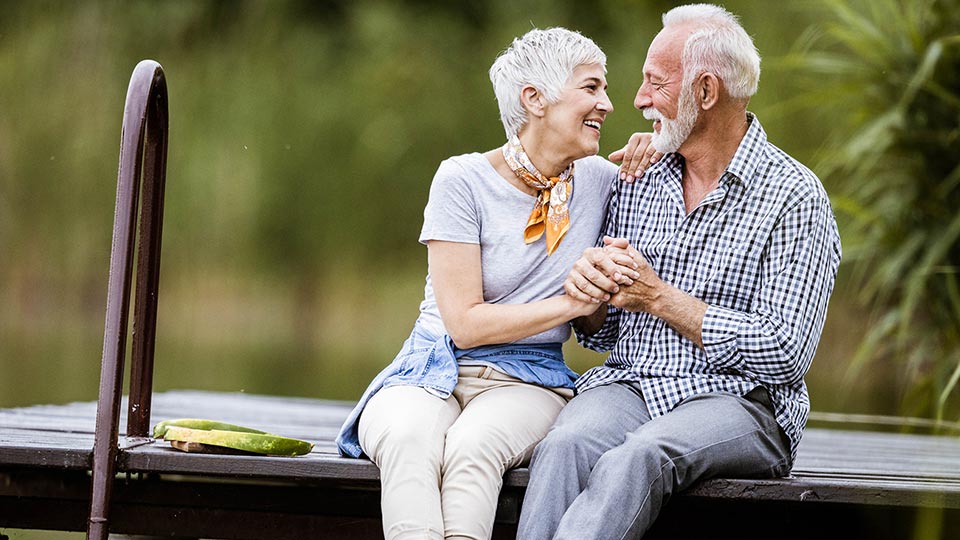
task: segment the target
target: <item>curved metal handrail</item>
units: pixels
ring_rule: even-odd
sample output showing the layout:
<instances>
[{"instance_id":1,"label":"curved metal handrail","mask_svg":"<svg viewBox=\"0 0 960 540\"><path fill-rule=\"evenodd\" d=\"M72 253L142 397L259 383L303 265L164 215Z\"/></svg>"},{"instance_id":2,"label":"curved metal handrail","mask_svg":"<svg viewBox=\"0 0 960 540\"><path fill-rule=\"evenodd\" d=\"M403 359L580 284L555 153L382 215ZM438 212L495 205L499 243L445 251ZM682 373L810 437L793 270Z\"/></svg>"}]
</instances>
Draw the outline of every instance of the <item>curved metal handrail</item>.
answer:
<instances>
[{"instance_id":1,"label":"curved metal handrail","mask_svg":"<svg viewBox=\"0 0 960 540\"><path fill-rule=\"evenodd\" d=\"M149 428L160 262L161 239L168 136L168 102L166 81L162 67L155 61L143 60L135 68L129 83L123 115L119 169L108 286L107 306L93 457L91 506L87 534L88 539L107 540L109 507L116 466L123 378L137 214L142 179L143 203L139 206L140 220L138 262L127 433L127 437L147 437Z\"/></svg>"}]
</instances>

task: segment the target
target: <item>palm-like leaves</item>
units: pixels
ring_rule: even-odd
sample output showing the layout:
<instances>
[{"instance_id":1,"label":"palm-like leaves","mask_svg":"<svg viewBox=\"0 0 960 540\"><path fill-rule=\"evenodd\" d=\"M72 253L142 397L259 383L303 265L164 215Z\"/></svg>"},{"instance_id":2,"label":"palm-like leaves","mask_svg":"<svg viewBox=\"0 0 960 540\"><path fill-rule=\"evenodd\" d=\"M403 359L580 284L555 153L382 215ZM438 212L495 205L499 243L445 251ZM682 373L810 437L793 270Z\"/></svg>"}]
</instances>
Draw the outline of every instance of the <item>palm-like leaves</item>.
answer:
<instances>
[{"instance_id":1,"label":"palm-like leaves","mask_svg":"<svg viewBox=\"0 0 960 540\"><path fill-rule=\"evenodd\" d=\"M889 360L902 361L906 413L942 416L955 413L950 405L960 383L960 6L958 0L873 0L859 3L841 0L823 0L831 22L808 30L782 64L813 76L814 86L803 94L803 103L816 103L819 112L829 114L830 133L818 171L832 187L835 207L841 221L849 283L859 288L857 297L872 313L868 332L850 369L853 376L873 362Z\"/></svg>"}]
</instances>

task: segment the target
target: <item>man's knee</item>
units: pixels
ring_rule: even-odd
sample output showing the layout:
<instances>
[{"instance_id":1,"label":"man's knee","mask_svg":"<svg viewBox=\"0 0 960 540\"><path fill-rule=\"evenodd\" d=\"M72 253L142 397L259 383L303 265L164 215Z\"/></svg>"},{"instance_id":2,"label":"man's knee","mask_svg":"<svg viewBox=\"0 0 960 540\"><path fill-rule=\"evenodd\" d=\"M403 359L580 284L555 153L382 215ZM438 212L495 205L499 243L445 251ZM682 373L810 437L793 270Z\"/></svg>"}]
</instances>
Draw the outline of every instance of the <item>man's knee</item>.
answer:
<instances>
[{"instance_id":1,"label":"man's knee","mask_svg":"<svg viewBox=\"0 0 960 540\"><path fill-rule=\"evenodd\" d=\"M641 431L628 434L624 443L615 452L611 452L611 458L622 460L641 466L647 467L651 470L659 470L665 468L671 468L680 457L684 451L681 447L673 443L670 438L655 432L647 432Z\"/></svg>"},{"instance_id":2,"label":"man's knee","mask_svg":"<svg viewBox=\"0 0 960 540\"><path fill-rule=\"evenodd\" d=\"M555 456L562 463L570 464L570 460L580 461L587 458L588 450L591 446L589 441L584 435L582 431L572 426L563 426L557 425L552 428L544 439L536 446L533 456L533 462L538 462Z\"/></svg>"}]
</instances>

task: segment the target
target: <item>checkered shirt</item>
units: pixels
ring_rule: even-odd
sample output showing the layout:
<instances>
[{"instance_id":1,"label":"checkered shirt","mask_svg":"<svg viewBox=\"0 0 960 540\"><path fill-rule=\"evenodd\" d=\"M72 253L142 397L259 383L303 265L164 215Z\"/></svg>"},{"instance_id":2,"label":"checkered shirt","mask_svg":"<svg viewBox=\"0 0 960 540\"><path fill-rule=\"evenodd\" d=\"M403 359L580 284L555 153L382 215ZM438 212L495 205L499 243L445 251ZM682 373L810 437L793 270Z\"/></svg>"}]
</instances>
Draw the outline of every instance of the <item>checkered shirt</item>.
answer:
<instances>
[{"instance_id":1,"label":"checkered shirt","mask_svg":"<svg viewBox=\"0 0 960 540\"><path fill-rule=\"evenodd\" d=\"M639 382L652 417L662 416L687 397L708 392L730 392L743 395L762 384L770 394L778 423L790 439L793 458L809 413L809 398L804 379L817 347L841 255L840 241L829 199L820 181L810 170L767 141L761 122L748 112L749 128L716 188L690 213L686 214L681 187L682 157L670 153L633 184L618 183L610 204L604 233L629 239L663 280L709 304L702 325L703 350L674 330L665 321L648 314L627 312L611 306L602 328L593 335L576 334L583 345L597 351L612 351L605 363L586 372L577 382L577 392L618 381Z\"/></svg>"}]
</instances>

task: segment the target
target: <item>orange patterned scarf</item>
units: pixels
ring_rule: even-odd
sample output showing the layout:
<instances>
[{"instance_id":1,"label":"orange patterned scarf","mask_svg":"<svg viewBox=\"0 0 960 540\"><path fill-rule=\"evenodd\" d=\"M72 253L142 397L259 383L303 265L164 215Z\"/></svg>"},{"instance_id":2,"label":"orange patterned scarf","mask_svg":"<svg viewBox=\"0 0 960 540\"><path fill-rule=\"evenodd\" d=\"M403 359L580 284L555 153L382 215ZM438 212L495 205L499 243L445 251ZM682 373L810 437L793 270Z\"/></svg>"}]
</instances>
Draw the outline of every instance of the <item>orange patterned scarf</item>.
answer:
<instances>
[{"instance_id":1,"label":"orange patterned scarf","mask_svg":"<svg viewBox=\"0 0 960 540\"><path fill-rule=\"evenodd\" d=\"M546 244L548 257L553 253L570 226L570 219L568 201L572 194L572 185L574 173L574 164L572 163L557 177L548 178L541 174L532 163L523 148L517 136L513 135L502 148L505 161L518 177L527 185L538 190L537 198L524 231L524 241L529 244L539 239L546 231Z\"/></svg>"}]
</instances>

